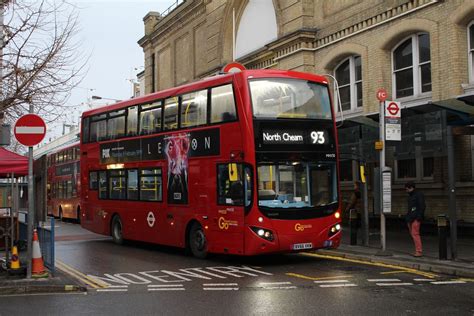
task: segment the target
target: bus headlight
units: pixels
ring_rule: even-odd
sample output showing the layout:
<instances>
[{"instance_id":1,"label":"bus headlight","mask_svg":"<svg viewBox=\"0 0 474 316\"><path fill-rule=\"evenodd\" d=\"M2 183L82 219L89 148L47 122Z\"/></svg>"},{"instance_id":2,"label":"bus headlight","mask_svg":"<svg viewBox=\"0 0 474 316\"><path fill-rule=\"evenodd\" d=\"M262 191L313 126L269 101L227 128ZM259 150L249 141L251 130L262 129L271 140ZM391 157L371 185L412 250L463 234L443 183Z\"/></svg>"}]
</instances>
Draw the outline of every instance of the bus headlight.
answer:
<instances>
[{"instance_id":1,"label":"bus headlight","mask_svg":"<svg viewBox=\"0 0 474 316\"><path fill-rule=\"evenodd\" d=\"M269 241L273 241L274 240L274 236L272 231L267 229L262 228L253 226L250 226L251 230L255 233L260 237L264 239Z\"/></svg>"},{"instance_id":2,"label":"bus headlight","mask_svg":"<svg viewBox=\"0 0 474 316\"><path fill-rule=\"evenodd\" d=\"M342 228L340 224L338 222L338 224L331 226L330 230L329 228L328 236L330 237L341 231Z\"/></svg>"}]
</instances>

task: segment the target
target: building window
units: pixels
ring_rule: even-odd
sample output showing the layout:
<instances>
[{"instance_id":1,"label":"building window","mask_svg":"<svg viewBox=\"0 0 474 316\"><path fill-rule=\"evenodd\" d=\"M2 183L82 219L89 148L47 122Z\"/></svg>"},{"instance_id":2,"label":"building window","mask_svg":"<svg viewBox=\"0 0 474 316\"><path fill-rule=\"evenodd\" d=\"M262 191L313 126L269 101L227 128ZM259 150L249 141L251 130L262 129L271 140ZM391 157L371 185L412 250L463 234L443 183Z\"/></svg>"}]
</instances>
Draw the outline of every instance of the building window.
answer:
<instances>
[{"instance_id":1,"label":"building window","mask_svg":"<svg viewBox=\"0 0 474 316\"><path fill-rule=\"evenodd\" d=\"M405 40L394 49L393 54L393 85L394 89L393 94L396 98L400 98L412 96L417 96L432 91L431 82L430 40L428 33L416 34Z\"/></svg>"},{"instance_id":2,"label":"building window","mask_svg":"<svg viewBox=\"0 0 474 316\"><path fill-rule=\"evenodd\" d=\"M361 108L363 104L362 93L362 81L361 58L360 56L351 56L340 64L335 70L335 76L338 83L341 106L343 111L353 111Z\"/></svg>"},{"instance_id":3,"label":"building window","mask_svg":"<svg viewBox=\"0 0 474 316\"><path fill-rule=\"evenodd\" d=\"M468 29L468 50L469 58L468 56L469 70L469 79L470 83L474 83L474 21L473 21L469 24Z\"/></svg>"},{"instance_id":4,"label":"building window","mask_svg":"<svg viewBox=\"0 0 474 316\"><path fill-rule=\"evenodd\" d=\"M395 169L396 180L403 181L410 180L423 181L428 181L433 180L434 176L434 157L418 157L420 158L404 159L400 159L395 161Z\"/></svg>"},{"instance_id":5,"label":"building window","mask_svg":"<svg viewBox=\"0 0 474 316\"><path fill-rule=\"evenodd\" d=\"M340 181L343 182L352 182L354 178L353 177L353 161L351 160L340 161L339 171L340 169Z\"/></svg>"}]
</instances>

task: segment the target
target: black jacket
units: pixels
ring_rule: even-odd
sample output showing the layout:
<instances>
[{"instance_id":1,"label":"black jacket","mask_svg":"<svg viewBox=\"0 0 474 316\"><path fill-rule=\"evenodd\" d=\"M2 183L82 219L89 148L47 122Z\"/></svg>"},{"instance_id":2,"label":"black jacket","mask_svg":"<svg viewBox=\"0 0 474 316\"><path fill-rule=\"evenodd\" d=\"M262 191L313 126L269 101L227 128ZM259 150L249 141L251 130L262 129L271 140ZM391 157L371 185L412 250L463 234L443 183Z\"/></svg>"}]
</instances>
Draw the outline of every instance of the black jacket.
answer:
<instances>
[{"instance_id":1,"label":"black jacket","mask_svg":"<svg viewBox=\"0 0 474 316\"><path fill-rule=\"evenodd\" d=\"M413 222L415 220L422 220L424 216L424 212L426 207L425 204L425 199L423 193L419 192L415 190L410 193L408 199L408 209L406 217L406 221L409 223Z\"/></svg>"}]
</instances>

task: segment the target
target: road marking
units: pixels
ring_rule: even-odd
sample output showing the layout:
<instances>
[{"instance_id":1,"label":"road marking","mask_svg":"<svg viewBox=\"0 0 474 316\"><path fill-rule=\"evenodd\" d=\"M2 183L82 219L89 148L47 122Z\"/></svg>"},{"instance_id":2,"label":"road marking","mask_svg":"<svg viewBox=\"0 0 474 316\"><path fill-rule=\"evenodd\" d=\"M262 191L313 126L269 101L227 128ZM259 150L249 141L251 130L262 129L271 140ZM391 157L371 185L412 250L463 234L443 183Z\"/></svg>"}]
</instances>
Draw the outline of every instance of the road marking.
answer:
<instances>
[{"instance_id":1,"label":"road marking","mask_svg":"<svg viewBox=\"0 0 474 316\"><path fill-rule=\"evenodd\" d=\"M328 288L345 287L355 287L358 285L351 283L344 283L340 284L323 284L319 285L319 287L324 288Z\"/></svg>"},{"instance_id":2,"label":"road marking","mask_svg":"<svg viewBox=\"0 0 474 316\"><path fill-rule=\"evenodd\" d=\"M376 285L381 286L406 286L413 285L413 283L376 283Z\"/></svg>"},{"instance_id":3,"label":"road marking","mask_svg":"<svg viewBox=\"0 0 474 316\"><path fill-rule=\"evenodd\" d=\"M126 292L129 290L127 289L115 289L103 288L101 289L96 289L96 292Z\"/></svg>"},{"instance_id":4,"label":"road marking","mask_svg":"<svg viewBox=\"0 0 474 316\"><path fill-rule=\"evenodd\" d=\"M260 282L259 285L261 286L282 285L289 285L292 283L290 282Z\"/></svg>"},{"instance_id":5,"label":"road marking","mask_svg":"<svg viewBox=\"0 0 474 316\"><path fill-rule=\"evenodd\" d=\"M284 290L295 289L298 287L294 286L270 286L266 287L263 287L263 289L268 290Z\"/></svg>"},{"instance_id":6,"label":"road marking","mask_svg":"<svg viewBox=\"0 0 474 316\"><path fill-rule=\"evenodd\" d=\"M439 281L431 282L431 284L441 285L442 284L463 284L467 283L465 281L453 280L451 281Z\"/></svg>"},{"instance_id":7,"label":"road marking","mask_svg":"<svg viewBox=\"0 0 474 316\"><path fill-rule=\"evenodd\" d=\"M112 286L108 286L108 288L128 288L128 285L110 285Z\"/></svg>"},{"instance_id":8,"label":"road marking","mask_svg":"<svg viewBox=\"0 0 474 316\"><path fill-rule=\"evenodd\" d=\"M347 283L350 281L346 280L319 280L321 281L317 280L319 281L315 281L313 282L317 284L326 283Z\"/></svg>"},{"instance_id":9,"label":"road marking","mask_svg":"<svg viewBox=\"0 0 474 316\"><path fill-rule=\"evenodd\" d=\"M236 283L207 283L203 284L203 286L238 286L238 284Z\"/></svg>"},{"instance_id":10,"label":"road marking","mask_svg":"<svg viewBox=\"0 0 474 316\"><path fill-rule=\"evenodd\" d=\"M149 288L148 290L149 292L158 291L183 291L186 289L184 288Z\"/></svg>"},{"instance_id":11,"label":"road marking","mask_svg":"<svg viewBox=\"0 0 474 316\"><path fill-rule=\"evenodd\" d=\"M348 275L340 276L322 277L318 278L294 273L286 273L286 275L303 279L312 280L314 281L317 280L336 279L339 278L349 278L353 276Z\"/></svg>"},{"instance_id":12,"label":"road marking","mask_svg":"<svg viewBox=\"0 0 474 316\"><path fill-rule=\"evenodd\" d=\"M422 282L431 282L434 280L430 279L424 279L420 278L416 278L412 280L415 280L413 281Z\"/></svg>"},{"instance_id":13,"label":"road marking","mask_svg":"<svg viewBox=\"0 0 474 316\"><path fill-rule=\"evenodd\" d=\"M64 263L56 259L55 263L56 267L60 270L64 272L86 284L87 284L96 289L101 288L106 288L110 285L99 280L95 280L79 271Z\"/></svg>"},{"instance_id":14,"label":"road marking","mask_svg":"<svg viewBox=\"0 0 474 316\"><path fill-rule=\"evenodd\" d=\"M381 267L388 268L396 270L401 270L414 274L424 276L428 278L435 278L439 276L433 273L423 272L415 269L402 267L394 265L377 262L372 262L346 258L336 256L326 255L311 253L304 252L300 255L315 257L325 259L335 260L356 263L361 264Z\"/></svg>"},{"instance_id":15,"label":"road marking","mask_svg":"<svg viewBox=\"0 0 474 316\"><path fill-rule=\"evenodd\" d=\"M237 288L221 287L204 287L203 290L208 291L224 291L235 290L239 290L238 286Z\"/></svg>"},{"instance_id":16,"label":"road marking","mask_svg":"<svg viewBox=\"0 0 474 316\"><path fill-rule=\"evenodd\" d=\"M384 275L388 274L395 274L402 273L406 273L406 271L402 270L397 270L395 271L391 271L383 272L379 273Z\"/></svg>"},{"instance_id":17,"label":"road marking","mask_svg":"<svg viewBox=\"0 0 474 316\"><path fill-rule=\"evenodd\" d=\"M165 288L169 287L167 288L176 287L183 287L183 285L181 284L171 284L167 285L148 285L148 288Z\"/></svg>"},{"instance_id":18,"label":"road marking","mask_svg":"<svg viewBox=\"0 0 474 316\"><path fill-rule=\"evenodd\" d=\"M372 282L399 282L402 280L398 279L367 279L367 281Z\"/></svg>"}]
</instances>

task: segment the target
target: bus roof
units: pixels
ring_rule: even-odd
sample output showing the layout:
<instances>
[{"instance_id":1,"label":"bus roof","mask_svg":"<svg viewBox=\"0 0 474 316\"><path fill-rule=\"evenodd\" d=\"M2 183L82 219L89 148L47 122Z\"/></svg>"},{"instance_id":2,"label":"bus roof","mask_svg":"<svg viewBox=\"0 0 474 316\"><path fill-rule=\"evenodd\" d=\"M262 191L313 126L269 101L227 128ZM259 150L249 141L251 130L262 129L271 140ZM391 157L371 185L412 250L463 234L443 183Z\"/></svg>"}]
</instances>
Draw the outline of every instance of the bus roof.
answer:
<instances>
[{"instance_id":1,"label":"bus roof","mask_svg":"<svg viewBox=\"0 0 474 316\"><path fill-rule=\"evenodd\" d=\"M245 70L241 72L225 74L221 74L209 77L183 85L156 92L140 97L118 102L114 104L100 107L83 112L82 117L86 117L107 112L118 110L129 106L147 103L157 100L198 90L214 86L232 82L235 77L240 76L247 78L251 76L254 78L275 77L290 78L296 78L305 80L309 80L325 84L328 84L327 79L323 76L307 73L284 70Z\"/></svg>"}]
</instances>

